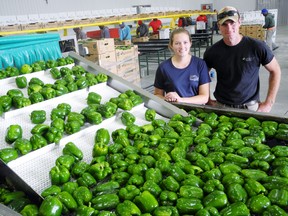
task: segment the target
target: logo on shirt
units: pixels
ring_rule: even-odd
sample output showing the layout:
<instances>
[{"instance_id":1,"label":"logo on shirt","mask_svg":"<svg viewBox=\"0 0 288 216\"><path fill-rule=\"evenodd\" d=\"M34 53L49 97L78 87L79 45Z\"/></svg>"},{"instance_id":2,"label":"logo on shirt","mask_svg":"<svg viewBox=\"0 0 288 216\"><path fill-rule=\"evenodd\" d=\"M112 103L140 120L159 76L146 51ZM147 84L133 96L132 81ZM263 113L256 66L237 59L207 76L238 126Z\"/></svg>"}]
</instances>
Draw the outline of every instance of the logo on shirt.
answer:
<instances>
[{"instance_id":1,"label":"logo on shirt","mask_svg":"<svg viewBox=\"0 0 288 216\"><path fill-rule=\"evenodd\" d=\"M199 81L199 77L196 75L190 75L190 80L193 81Z\"/></svg>"},{"instance_id":2,"label":"logo on shirt","mask_svg":"<svg viewBox=\"0 0 288 216\"><path fill-rule=\"evenodd\" d=\"M242 60L248 62L249 62L253 61L254 57L243 57Z\"/></svg>"}]
</instances>

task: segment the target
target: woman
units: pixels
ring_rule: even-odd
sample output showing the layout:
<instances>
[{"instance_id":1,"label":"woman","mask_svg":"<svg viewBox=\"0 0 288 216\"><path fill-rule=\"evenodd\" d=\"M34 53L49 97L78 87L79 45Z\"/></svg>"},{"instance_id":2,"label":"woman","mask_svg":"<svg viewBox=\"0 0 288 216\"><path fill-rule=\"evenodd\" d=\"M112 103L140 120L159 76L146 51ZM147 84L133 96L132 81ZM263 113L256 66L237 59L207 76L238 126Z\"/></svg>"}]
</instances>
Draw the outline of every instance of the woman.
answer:
<instances>
[{"instance_id":1,"label":"woman","mask_svg":"<svg viewBox=\"0 0 288 216\"><path fill-rule=\"evenodd\" d=\"M153 94L170 102L177 102L199 104L204 104L208 102L209 96L209 88L210 78L206 64L203 60L197 57L191 55L190 50L192 44L192 40L188 31L182 28L178 28L171 33L169 44L169 49L174 53L172 57L166 60L160 64L156 72L154 84L155 89Z\"/></svg>"}]
</instances>

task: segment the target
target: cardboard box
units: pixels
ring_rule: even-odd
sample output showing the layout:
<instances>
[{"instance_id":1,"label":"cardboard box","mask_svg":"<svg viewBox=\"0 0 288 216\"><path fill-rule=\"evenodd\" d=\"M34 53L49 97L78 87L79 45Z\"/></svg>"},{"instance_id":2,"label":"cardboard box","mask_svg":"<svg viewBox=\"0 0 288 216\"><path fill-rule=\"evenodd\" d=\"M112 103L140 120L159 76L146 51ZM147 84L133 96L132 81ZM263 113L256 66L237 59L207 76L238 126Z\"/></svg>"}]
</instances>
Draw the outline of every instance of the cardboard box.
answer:
<instances>
[{"instance_id":1,"label":"cardboard box","mask_svg":"<svg viewBox=\"0 0 288 216\"><path fill-rule=\"evenodd\" d=\"M86 40L83 44L83 46L88 48L89 54L103 54L103 53L115 51L114 40L113 38L107 38L103 39L98 39Z\"/></svg>"},{"instance_id":2,"label":"cardboard box","mask_svg":"<svg viewBox=\"0 0 288 216\"><path fill-rule=\"evenodd\" d=\"M33 30L42 29L44 25L41 23L29 23L27 24L21 24L21 28L23 31L26 30Z\"/></svg>"},{"instance_id":3,"label":"cardboard box","mask_svg":"<svg viewBox=\"0 0 288 216\"><path fill-rule=\"evenodd\" d=\"M55 28L59 27L63 25L63 22L57 21L52 21L44 23L43 24L43 28Z\"/></svg>"},{"instance_id":4,"label":"cardboard box","mask_svg":"<svg viewBox=\"0 0 288 216\"><path fill-rule=\"evenodd\" d=\"M63 25L66 26L72 26L77 24L77 22L78 21L74 20L70 19L72 20L67 20L63 21Z\"/></svg>"},{"instance_id":5,"label":"cardboard box","mask_svg":"<svg viewBox=\"0 0 288 216\"><path fill-rule=\"evenodd\" d=\"M147 36L143 37L136 38L138 37L133 37L132 40L133 43L138 42L145 42L149 41L149 37Z\"/></svg>"},{"instance_id":6,"label":"cardboard box","mask_svg":"<svg viewBox=\"0 0 288 216\"><path fill-rule=\"evenodd\" d=\"M12 24L14 25L6 25L0 26L0 30L3 32L7 32L20 31L21 29L21 25L17 24Z\"/></svg>"},{"instance_id":7,"label":"cardboard box","mask_svg":"<svg viewBox=\"0 0 288 216\"><path fill-rule=\"evenodd\" d=\"M99 66L109 71L110 72L115 73L113 74L117 74L117 65L115 63L107 64L106 62L106 64L102 62L102 66L101 63Z\"/></svg>"},{"instance_id":8,"label":"cardboard box","mask_svg":"<svg viewBox=\"0 0 288 216\"><path fill-rule=\"evenodd\" d=\"M121 77L126 80L130 82L134 82L136 80L140 79L140 75L139 70L133 69L132 70L125 72Z\"/></svg>"},{"instance_id":9,"label":"cardboard box","mask_svg":"<svg viewBox=\"0 0 288 216\"><path fill-rule=\"evenodd\" d=\"M111 64L116 62L116 58L115 53L114 51L110 52L107 52L103 54L89 54L85 56L85 58L93 62L98 62L99 65L106 65Z\"/></svg>"},{"instance_id":10,"label":"cardboard box","mask_svg":"<svg viewBox=\"0 0 288 216\"><path fill-rule=\"evenodd\" d=\"M120 41L119 39L115 39L115 43L114 41L115 45L121 45L128 46L132 44L131 40L124 40Z\"/></svg>"},{"instance_id":11,"label":"cardboard box","mask_svg":"<svg viewBox=\"0 0 288 216\"><path fill-rule=\"evenodd\" d=\"M116 60L117 62L121 62L125 60L130 59L134 57L135 57L135 51L134 46L116 46L115 48Z\"/></svg>"},{"instance_id":12,"label":"cardboard box","mask_svg":"<svg viewBox=\"0 0 288 216\"><path fill-rule=\"evenodd\" d=\"M159 39L159 35L157 34L153 34L149 36L149 39Z\"/></svg>"},{"instance_id":13,"label":"cardboard box","mask_svg":"<svg viewBox=\"0 0 288 216\"><path fill-rule=\"evenodd\" d=\"M138 58L134 58L123 62L117 63L117 74L121 76L125 74L125 72L130 71L134 69L137 69L139 67L139 63Z\"/></svg>"}]
</instances>

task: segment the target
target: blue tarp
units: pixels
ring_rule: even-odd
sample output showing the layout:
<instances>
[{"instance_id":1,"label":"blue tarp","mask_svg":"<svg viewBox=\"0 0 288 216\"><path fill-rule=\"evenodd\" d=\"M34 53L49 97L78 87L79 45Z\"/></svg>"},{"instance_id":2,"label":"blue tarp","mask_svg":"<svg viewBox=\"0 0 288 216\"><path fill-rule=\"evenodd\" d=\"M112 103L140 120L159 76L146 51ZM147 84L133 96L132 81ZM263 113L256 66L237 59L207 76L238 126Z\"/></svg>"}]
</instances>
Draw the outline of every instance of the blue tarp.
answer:
<instances>
[{"instance_id":1,"label":"blue tarp","mask_svg":"<svg viewBox=\"0 0 288 216\"><path fill-rule=\"evenodd\" d=\"M59 44L60 36L58 33L49 33L45 34L40 34L22 35L2 37L0 39L0 68L5 68L9 66L15 66L19 68L24 64L31 64L37 61L42 60L48 61L49 59L54 60L62 56L61 51Z\"/></svg>"}]
</instances>

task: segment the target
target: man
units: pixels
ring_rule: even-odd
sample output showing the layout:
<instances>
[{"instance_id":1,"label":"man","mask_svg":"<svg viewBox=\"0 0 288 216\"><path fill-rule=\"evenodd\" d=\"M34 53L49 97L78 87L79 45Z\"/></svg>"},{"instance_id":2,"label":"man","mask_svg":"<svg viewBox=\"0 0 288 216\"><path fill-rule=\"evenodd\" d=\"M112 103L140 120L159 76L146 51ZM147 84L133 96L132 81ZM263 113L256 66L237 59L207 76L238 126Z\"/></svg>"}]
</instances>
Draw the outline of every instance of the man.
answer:
<instances>
[{"instance_id":1,"label":"man","mask_svg":"<svg viewBox=\"0 0 288 216\"><path fill-rule=\"evenodd\" d=\"M79 40L87 39L87 36L85 32L83 32L81 28L77 27L78 28L73 28L73 29L76 34L76 39Z\"/></svg>"},{"instance_id":2,"label":"man","mask_svg":"<svg viewBox=\"0 0 288 216\"><path fill-rule=\"evenodd\" d=\"M124 24L126 23L122 22L119 26L120 27L119 30L119 38L121 41L124 40L131 40L131 36L130 27Z\"/></svg>"},{"instance_id":3,"label":"man","mask_svg":"<svg viewBox=\"0 0 288 216\"><path fill-rule=\"evenodd\" d=\"M267 30L266 33L266 42L270 49L274 51L275 50L280 47L278 46L273 42L272 38L276 30L275 24L274 15L270 13L268 13L268 10L264 8L261 12L262 14L265 18L265 23L263 27L263 28Z\"/></svg>"},{"instance_id":4,"label":"man","mask_svg":"<svg viewBox=\"0 0 288 216\"><path fill-rule=\"evenodd\" d=\"M101 38L110 38L110 34L109 29L107 26L102 26L104 25L100 26L99 27L101 31Z\"/></svg>"},{"instance_id":5,"label":"man","mask_svg":"<svg viewBox=\"0 0 288 216\"><path fill-rule=\"evenodd\" d=\"M143 37L148 36L149 30L148 31L148 27L145 23L144 24L142 20L138 20L138 26L136 30L136 35L139 37Z\"/></svg>"},{"instance_id":6,"label":"man","mask_svg":"<svg viewBox=\"0 0 288 216\"><path fill-rule=\"evenodd\" d=\"M219 29L221 32L223 38L205 51L204 56L208 68L214 68L217 73L217 81L214 93L216 101L210 100L208 104L220 107L227 107L247 109L260 112L270 112L275 101L277 93L279 88L281 76L281 70L279 65L272 52L266 44L262 41L240 35L239 30L241 23L239 13L235 7L227 6L219 11L217 19ZM269 73L269 85L266 97L264 101L260 102L259 90L260 86L259 79L259 73L260 66L262 64Z\"/></svg>"},{"instance_id":7,"label":"man","mask_svg":"<svg viewBox=\"0 0 288 216\"><path fill-rule=\"evenodd\" d=\"M154 18L149 24L149 25L147 26L152 27L152 34L159 34L159 30L162 28L162 24L161 20L160 20L156 18Z\"/></svg>"}]
</instances>

